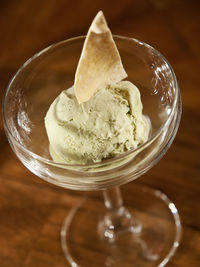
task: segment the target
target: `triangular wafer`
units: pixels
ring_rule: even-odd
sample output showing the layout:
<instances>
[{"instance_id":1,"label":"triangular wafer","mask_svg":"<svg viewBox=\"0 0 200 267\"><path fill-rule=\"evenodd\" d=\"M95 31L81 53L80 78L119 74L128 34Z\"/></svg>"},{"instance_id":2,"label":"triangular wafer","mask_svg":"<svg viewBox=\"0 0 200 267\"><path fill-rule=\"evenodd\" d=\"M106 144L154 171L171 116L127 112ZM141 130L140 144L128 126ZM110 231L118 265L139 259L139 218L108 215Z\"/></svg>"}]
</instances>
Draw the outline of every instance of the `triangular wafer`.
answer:
<instances>
[{"instance_id":1,"label":"triangular wafer","mask_svg":"<svg viewBox=\"0 0 200 267\"><path fill-rule=\"evenodd\" d=\"M117 82L127 77L127 75L123 67L120 56L109 29L102 11L99 11L92 23L87 34L86 38L81 55L76 72L75 77L74 88L76 97L79 103L85 102L89 100L99 89L103 88L109 84Z\"/></svg>"}]
</instances>

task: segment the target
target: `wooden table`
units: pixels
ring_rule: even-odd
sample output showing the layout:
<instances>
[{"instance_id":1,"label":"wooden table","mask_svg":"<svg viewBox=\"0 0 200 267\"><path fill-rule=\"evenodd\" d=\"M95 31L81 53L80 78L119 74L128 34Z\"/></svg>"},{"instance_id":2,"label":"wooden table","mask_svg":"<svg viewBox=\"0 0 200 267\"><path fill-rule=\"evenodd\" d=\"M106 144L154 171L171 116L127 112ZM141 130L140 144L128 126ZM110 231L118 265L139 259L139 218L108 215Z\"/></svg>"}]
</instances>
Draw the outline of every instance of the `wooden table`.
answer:
<instances>
[{"instance_id":1,"label":"wooden table","mask_svg":"<svg viewBox=\"0 0 200 267\"><path fill-rule=\"evenodd\" d=\"M0 94L1 100L11 77L22 64L26 60L36 52L54 42L78 35L85 34L94 16L98 10L103 9L113 33L133 37L146 42L158 49L169 61L173 67L177 76L182 93L183 105L183 115L179 131L173 144L164 158L151 170L136 182L153 186L165 192L176 204L179 210L183 226L182 242L180 247L168 266L193 267L200 266L200 134L200 2L193 0L140 0L102 1L32 0L12 0L8 1L0 0L0 52ZM68 266L61 250L60 244L59 233L62 222L72 206L78 202L84 193L65 190L49 184L39 179L29 172L19 161L11 150L6 139L1 118L0 123L0 145L1 149L0 158L0 267L33 267ZM130 195L135 182L122 186L122 192Z\"/></svg>"}]
</instances>

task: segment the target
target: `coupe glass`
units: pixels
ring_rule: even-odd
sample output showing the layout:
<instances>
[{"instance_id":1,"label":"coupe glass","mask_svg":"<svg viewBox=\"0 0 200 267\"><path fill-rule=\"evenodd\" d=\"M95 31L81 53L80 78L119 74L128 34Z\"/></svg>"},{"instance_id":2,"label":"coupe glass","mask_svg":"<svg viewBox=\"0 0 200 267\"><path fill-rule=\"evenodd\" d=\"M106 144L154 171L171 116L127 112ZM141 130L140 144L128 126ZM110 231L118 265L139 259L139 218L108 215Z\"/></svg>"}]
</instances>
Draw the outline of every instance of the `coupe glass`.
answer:
<instances>
[{"instance_id":1,"label":"coupe glass","mask_svg":"<svg viewBox=\"0 0 200 267\"><path fill-rule=\"evenodd\" d=\"M116 157L97 163L83 165L77 164L63 164L54 162L51 158L49 151L49 143L44 125L44 118L50 105L62 90L69 88L73 85L75 72L84 42L86 36L81 36L54 44L43 50L27 61L19 70L11 81L6 92L3 105L3 115L6 134L13 150L24 165L37 176L49 182L65 188L84 191L103 190L104 204L97 201L95 197L86 199L73 208L66 218L61 231L61 244L68 263L73 266L164 266L175 252L179 244L181 229L180 221L177 209L167 196L159 191L136 184L131 190L129 202L124 206L119 186L132 181L142 175L160 160L171 144L176 134L179 125L181 114L181 101L179 89L175 75L170 65L160 53L150 46L135 39L118 36L113 36L122 59L125 68L128 74L128 80L134 83L140 90L143 106L143 111L151 124L151 131L148 141L136 149L125 152Z\"/></svg>"}]
</instances>

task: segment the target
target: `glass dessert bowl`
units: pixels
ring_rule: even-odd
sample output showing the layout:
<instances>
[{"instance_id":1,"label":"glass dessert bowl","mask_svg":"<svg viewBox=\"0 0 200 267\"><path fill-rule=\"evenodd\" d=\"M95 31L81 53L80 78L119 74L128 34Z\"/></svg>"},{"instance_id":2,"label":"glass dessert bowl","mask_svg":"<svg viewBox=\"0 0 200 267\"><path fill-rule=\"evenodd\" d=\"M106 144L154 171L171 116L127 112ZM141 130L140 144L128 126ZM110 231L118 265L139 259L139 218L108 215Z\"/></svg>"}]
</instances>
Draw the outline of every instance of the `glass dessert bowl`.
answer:
<instances>
[{"instance_id":1,"label":"glass dessert bowl","mask_svg":"<svg viewBox=\"0 0 200 267\"><path fill-rule=\"evenodd\" d=\"M127 151L114 158L106 159L101 162L83 165L79 164L61 164L52 160L49 151L49 143L44 125L44 118L50 105L60 92L73 85L75 72L85 37L81 36L54 44L43 50L27 61L19 70L9 84L3 103L3 114L5 129L11 147L23 164L32 172L39 177L49 182L65 188L77 190L103 190L104 203L96 205L92 199L85 200L71 210L65 221L61 233L62 248L69 263L73 266L128 266L134 264L138 266L164 266L175 252L179 244L181 228L178 212L174 204L160 191L142 187L137 185L132 194L139 197L137 203L125 208L120 192L119 186L127 183L137 178L154 166L165 153L171 144L176 134L179 125L181 114L181 99L179 89L175 75L170 65L160 53L148 45L135 39L118 36L113 36L121 56L123 63L128 74L128 80L134 83L140 90L143 106L143 112L147 117L151 125L149 140L136 149ZM90 229L87 229L88 217L90 221ZM145 203L151 203L150 210ZM79 246L84 248L83 252L80 252Z\"/></svg>"}]
</instances>

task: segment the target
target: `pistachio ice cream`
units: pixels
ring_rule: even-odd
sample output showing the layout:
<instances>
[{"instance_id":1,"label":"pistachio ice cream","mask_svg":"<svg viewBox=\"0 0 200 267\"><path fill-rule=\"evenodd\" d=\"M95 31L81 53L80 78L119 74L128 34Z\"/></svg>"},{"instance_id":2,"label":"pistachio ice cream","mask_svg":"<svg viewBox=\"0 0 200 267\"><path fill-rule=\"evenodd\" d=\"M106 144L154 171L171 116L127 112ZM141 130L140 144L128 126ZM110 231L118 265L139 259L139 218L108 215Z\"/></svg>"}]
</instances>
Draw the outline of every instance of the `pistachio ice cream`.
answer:
<instances>
[{"instance_id":1,"label":"pistachio ice cream","mask_svg":"<svg viewBox=\"0 0 200 267\"><path fill-rule=\"evenodd\" d=\"M132 148L136 148L147 140L149 131L149 127L147 123L146 119L142 113L143 108L139 91L135 85L128 81L122 81L115 84L110 85L98 91L89 101L79 104L75 96L73 87L62 92L54 101L51 105L45 117L45 125L50 145L50 152L53 159L57 162L72 164L83 164L102 161L104 159L113 157Z\"/></svg>"}]
</instances>

